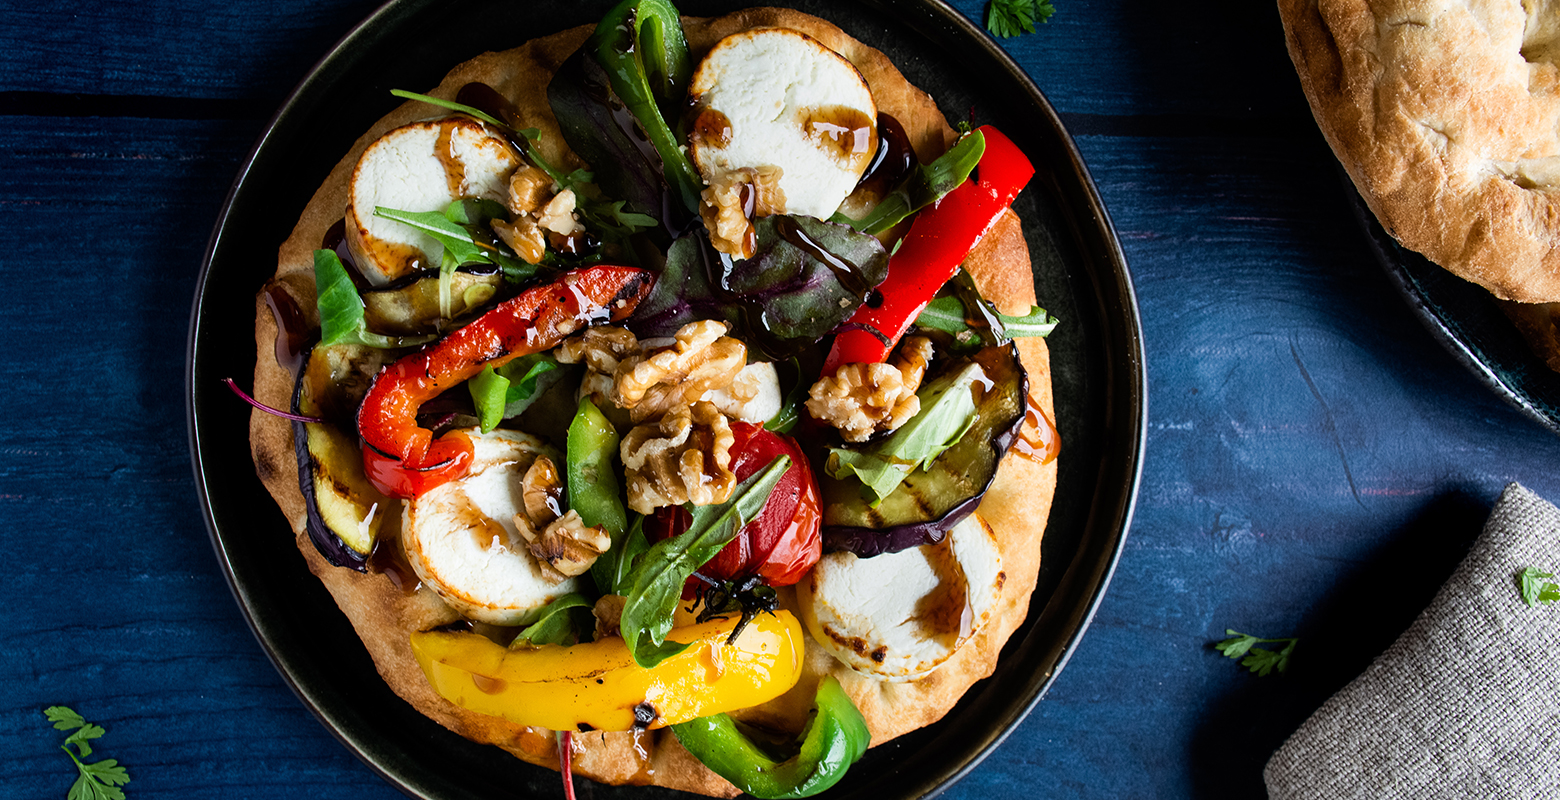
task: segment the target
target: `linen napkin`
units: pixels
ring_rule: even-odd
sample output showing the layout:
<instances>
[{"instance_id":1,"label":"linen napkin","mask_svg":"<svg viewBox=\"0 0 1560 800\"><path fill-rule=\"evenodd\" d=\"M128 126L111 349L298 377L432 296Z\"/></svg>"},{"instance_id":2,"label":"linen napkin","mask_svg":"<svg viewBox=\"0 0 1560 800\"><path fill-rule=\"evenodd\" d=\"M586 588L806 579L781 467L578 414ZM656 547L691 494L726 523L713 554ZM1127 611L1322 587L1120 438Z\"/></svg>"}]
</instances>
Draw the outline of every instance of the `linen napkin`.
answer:
<instances>
[{"instance_id":1,"label":"linen napkin","mask_svg":"<svg viewBox=\"0 0 1560 800\"><path fill-rule=\"evenodd\" d=\"M1271 758L1263 773L1270 798L1306 800L1412 798L1560 798L1560 603L1530 607L1522 601L1516 576L1528 566L1554 573L1560 565L1560 510L1515 482L1507 486L1469 554L1414 624L1358 678L1321 706Z\"/></svg>"}]
</instances>

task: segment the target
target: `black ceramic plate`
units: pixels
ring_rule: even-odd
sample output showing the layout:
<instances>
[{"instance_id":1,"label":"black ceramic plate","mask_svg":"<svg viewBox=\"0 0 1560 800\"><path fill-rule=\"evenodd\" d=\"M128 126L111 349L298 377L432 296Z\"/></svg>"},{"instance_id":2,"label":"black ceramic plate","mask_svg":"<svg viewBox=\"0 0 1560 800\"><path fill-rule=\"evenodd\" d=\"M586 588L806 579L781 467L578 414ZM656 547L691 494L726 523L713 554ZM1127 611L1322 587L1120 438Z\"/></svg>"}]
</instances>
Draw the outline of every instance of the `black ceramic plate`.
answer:
<instances>
[{"instance_id":1,"label":"black ceramic plate","mask_svg":"<svg viewBox=\"0 0 1560 800\"><path fill-rule=\"evenodd\" d=\"M1387 233L1345 175L1343 179L1351 206L1372 247L1373 252L1413 312L1456 359L1505 400L1552 431L1560 434L1560 374L1550 369L1531 349L1488 291L1446 271L1416 252L1403 247Z\"/></svg>"},{"instance_id":2,"label":"black ceramic plate","mask_svg":"<svg viewBox=\"0 0 1560 800\"><path fill-rule=\"evenodd\" d=\"M427 89L465 58L576 25L594 23L609 1L409 0L387 4L346 37L313 71L283 106L241 171L212 237L194 303L189 344L189 425L197 482L219 561L259 641L300 698L345 745L392 783L414 797L557 797L557 775L456 737L418 714L388 691L346 621L297 553L287 525L255 477L247 442L248 408L229 395L220 378L252 374L254 295L275 269L274 255L314 190L358 135L397 104L390 88ZM1044 541L1042 569L1029 617L1007 645L994 675L975 686L941 723L873 749L828 796L839 798L925 797L934 794L973 767L1039 700L1073 651L1105 589L1129 524L1140 472L1145 426L1145 376L1136 302L1122 253L1104 208L1071 140L1039 90L984 34L956 11L928 0L847 3L836 0L801 0L789 4L829 20L889 54L910 80L936 97L947 118L991 122L1010 135L1036 164L1039 173L1015 206L1025 221L1040 301L1064 321L1050 340L1063 453L1056 502ZM679 2L685 14L713 16L753 2ZM596 797L646 798L671 795L656 789L596 787Z\"/></svg>"}]
</instances>

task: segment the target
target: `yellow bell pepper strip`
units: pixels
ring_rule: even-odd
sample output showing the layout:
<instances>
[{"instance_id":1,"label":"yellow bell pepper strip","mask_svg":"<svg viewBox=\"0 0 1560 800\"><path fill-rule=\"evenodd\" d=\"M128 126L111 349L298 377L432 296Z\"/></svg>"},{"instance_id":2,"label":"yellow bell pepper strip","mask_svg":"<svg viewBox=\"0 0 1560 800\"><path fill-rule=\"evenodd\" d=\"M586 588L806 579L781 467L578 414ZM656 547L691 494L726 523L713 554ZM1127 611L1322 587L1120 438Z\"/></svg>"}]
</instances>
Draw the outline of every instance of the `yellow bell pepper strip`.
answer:
<instances>
[{"instance_id":1,"label":"yellow bell pepper strip","mask_svg":"<svg viewBox=\"0 0 1560 800\"><path fill-rule=\"evenodd\" d=\"M986 146L974 176L916 216L909 231L892 256L885 280L839 329L824 367L823 374L832 374L840 363L881 363L906 330L994 224L1034 173L1034 167L1010 139L990 126L980 127Z\"/></svg>"},{"instance_id":2,"label":"yellow bell pepper strip","mask_svg":"<svg viewBox=\"0 0 1560 800\"><path fill-rule=\"evenodd\" d=\"M707 767L746 793L765 800L808 797L824 791L835 785L870 746L870 734L864 719L836 678L829 676L820 681L816 696L814 712L797 741L798 747L794 755L782 762L776 762L745 735L728 715L717 714L674 725L672 729L681 744Z\"/></svg>"},{"instance_id":3,"label":"yellow bell pepper strip","mask_svg":"<svg viewBox=\"0 0 1560 800\"><path fill-rule=\"evenodd\" d=\"M539 726L555 730L609 730L654 729L703 716L759 705L784 693L798 681L803 660L803 633L795 616L785 610L750 621L732 645L726 642L738 621L735 617L674 629L671 638L690 646L651 669L636 666L623 639L613 637L570 647L551 645L513 651L472 632L427 631L411 634L412 651L435 692L456 705L475 712L500 717L522 726Z\"/></svg>"}]
</instances>

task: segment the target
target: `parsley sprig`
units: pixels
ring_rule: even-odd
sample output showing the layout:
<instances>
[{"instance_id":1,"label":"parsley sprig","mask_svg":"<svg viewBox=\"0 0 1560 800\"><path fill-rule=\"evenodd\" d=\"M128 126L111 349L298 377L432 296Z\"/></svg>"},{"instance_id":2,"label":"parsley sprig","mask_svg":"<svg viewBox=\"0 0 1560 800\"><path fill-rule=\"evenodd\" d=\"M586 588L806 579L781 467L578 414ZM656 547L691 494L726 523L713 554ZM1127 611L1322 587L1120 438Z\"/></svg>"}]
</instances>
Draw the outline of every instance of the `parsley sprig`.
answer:
<instances>
[{"instance_id":1,"label":"parsley sprig","mask_svg":"<svg viewBox=\"0 0 1560 800\"><path fill-rule=\"evenodd\" d=\"M1232 637L1214 644L1214 648L1230 659L1241 659L1239 663L1260 677L1266 676L1275 669L1280 673L1287 672L1289 661L1299 638L1261 638L1227 629L1226 634ZM1285 643L1284 648L1275 651L1253 646L1262 643Z\"/></svg>"},{"instance_id":2,"label":"parsley sprig","mask_svg":"<svg viewBox=\"0 0 1560 800\"><path fill-rule=\"evenodd\" d=\"M104 759L94 762L84 762L83 759L91 755L93 751L90 741L104 735L105 728L88 722L74 710L63 706L51 706L43 712L58 731L73 731L61 746L77 766L79 774L68 794L68 800L125 800L124 792L118 787L128 783L130 779L125 769L114 759ZM73 744L77 750L70 749Z\"/></svg>"},{"instance_id":3,"label":"parsley sprig","mask_svg":"<svg viewBox=\"0 0 1560 800\"><path fill-rule=\"evenodd\" d=\"M1535 607L1540 603L1549 604L1560 600L1560 586L1548 580L1556 576L1534 567L1528 567L1519 574L1519 579L1522 597L1525 603L1530 607Z\"/></svg>"},{"instance_id":4,"label":"parsley sprig","mask_svg":"<svg viewBox=\"0 0 1560 800\"><path fill-rule=\"evenodd\" d=\"M985 27L994 35L1001 38L1011 38L1022 34L1035 32L1034 22L1046 22L1055 11L1049 0L990 0Z\"/></svg>"}]
</instances>

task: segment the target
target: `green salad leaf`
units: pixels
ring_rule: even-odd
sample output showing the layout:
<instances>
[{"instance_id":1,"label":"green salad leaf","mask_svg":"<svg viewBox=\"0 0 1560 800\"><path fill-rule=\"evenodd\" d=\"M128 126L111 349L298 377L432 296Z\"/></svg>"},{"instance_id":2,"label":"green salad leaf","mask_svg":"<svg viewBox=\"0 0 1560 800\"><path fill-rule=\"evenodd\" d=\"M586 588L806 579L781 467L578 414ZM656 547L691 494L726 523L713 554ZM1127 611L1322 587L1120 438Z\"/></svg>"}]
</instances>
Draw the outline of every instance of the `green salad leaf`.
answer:
<instances>
[{"instance_id":1,"label":"green salad leaf","mask_svg":"<svg viewBox=\"0 0 1560 800\"><path fill-rule=\"evenodd\" d=\"M790 457L782 455L736 487L725 503L689 507L692 518L689 528L681 534L655 543L636 559L625 583L625 603L621 620L621 632L635 662L641 667L650 668L683 651L688 645L665 640L673 625L673 614L686 580L732 540L763 508L774 487L790 465Z\"/></svg>"},{"instance_id":2,"label":"green salad leaf","mask_svg":"<svg viewBox=\"0 0 1560 800\"><path fill-rule=\"evenodd\" d=\"M946 296L933 299L915 320L915 326L948 332L958 336L972 332L964 304L955 296ZM1015 338L1022 337L1046 337L1059 325L1059 320L1049 315L1046 309L1033 305L1027 314L1020 316L997 314L1007 336Z\"/></svg>"},{"instance_id":3,"label":"green salad leaf","mask_svg":"<svg viewBox=\"0 0 1560 800\"><path fill-rule=\"evenodd\" d=\"M556 598L542 608L536 621L522 630L510 644L511 649L528 645L571 645L588 638L580 632L593 629L593 624L586 621L587 614L579 613L579 609L591 610L594 604L579 593L570 593Z\"/></svg>"},{"instance_id":4,"label":"green salad leaf","mask_svg":"<svg viewBox=\"0 0 1560 800\"><path fill-rule=\"evenodd\" d=\"M976 405L972 387L978 381L987 380L984 371L977 363L970 363L961 369L930 381L917 392L922 406L916 415L882 441L864 448L830 447L824 470L833 478L840 479L855 475L872 494L873 508L898 487L905 477L918 468L927 469L942 452L960 440L976 419Z\"/></svg>"},{"instance_id":5,"label":"green salad leaf","mask_svg":"<svg viewBox=\"0 0 1560 800\"><path fill-rule=\"evenodd\" d=\"M979 162L985 150L984 136L977 130L964 135L949 150L929 164L916 166L866 217L856 220L837 212L829 221L849 225L857 230L874 235L889 230L915 212L939 200L965 181Z\"/></svg>"},{"instance_id":6,"label":"green salad leaf","mask_svg":"<svg viewBox=\"0 0 1560 800\"><path fill-rule=\"evenodd\" d=\"M502 420L518 416L538 398L550 382L543 377L563 368L549 351L519 357L497 368L489 366L468 381L467 386L474 403L482 432L487 433L494 429Z\"/></svg>"},{"instance_id":7,"label":"green salad leaf","mask_svg":"<svg viewBox=\"0 0 1560 800\"><path fill-rule=\"evenodd\" d=\"M388 336L371 332L367 329L363 301L339 257L334 250L319 249L314 252L314 268L318 311L321 322L321 346L340 344L356 344L370 347L390 349L418 345L434 340L436 335L402 337Z\"/></svg>"}]
</instances>

